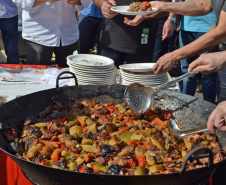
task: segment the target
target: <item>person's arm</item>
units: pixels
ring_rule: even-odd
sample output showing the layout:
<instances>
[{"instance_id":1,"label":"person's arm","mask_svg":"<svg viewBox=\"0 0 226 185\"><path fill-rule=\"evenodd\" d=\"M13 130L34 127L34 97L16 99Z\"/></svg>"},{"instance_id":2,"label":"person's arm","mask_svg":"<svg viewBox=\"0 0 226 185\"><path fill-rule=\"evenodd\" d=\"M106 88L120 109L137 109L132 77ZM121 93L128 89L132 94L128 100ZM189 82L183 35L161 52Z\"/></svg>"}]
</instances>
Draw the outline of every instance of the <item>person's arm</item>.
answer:
<instances>
[{"instance_id":1,"label":"person's arm","mask_svg":"<svg viewBox=\"0 0 226 185\"><path fill-rule=\"evenodd\" d=\"M215 128L217 128L224 132L226 132L226 101L224 101L217 105L217 106L213 111L209 117L207 124L207 128L213 133L215 133Z\"/></svg>"},{"instance_id":2,"label":"person's arm","mask_svg":"<svg viewBox=\"0 0 226 185\"><path fill-rule=\"evenodd\" d=\"M159 73L164 73L172 69L176 63L182 59L197 55L209 50L222 42L226 40L226 33L225 29L226 25L226 12L222 11L221 12L218 26L215 28L211 30L196 40L189 44L185 46L170 53L168 53L161 57L160 58L154 66L153 69L157 75Z\"/></svg>"},{"instance_id":3,"label":"person's arm","mask_svg":"<svg viewBox=\"0 0 226 185\"><path fill-rule=\"evenodd\" d=\"M103 16L107 18L111 18L115 17L118 13L110 10L111 7L116 6L116 2L113 0L93 0L94 3L97 7L98 8L102 11Z\"/></svg>"},{"instance_id":4,"label":"person's arm","mask_svg":"<svg viewBox=\"0 0 226 185\"><path fill-rule=\"evenodd\" d=\"M150 14L151 17L163 11L171 12L177 14L181 15L194 16L199 16L204 15L212 11L211 0L190 0L192 1L174 2L168 2L156 1L152 1L150 2L152 6L153 7L158 9L158 11L156 13Z\"/></svg>"}]
</instances>

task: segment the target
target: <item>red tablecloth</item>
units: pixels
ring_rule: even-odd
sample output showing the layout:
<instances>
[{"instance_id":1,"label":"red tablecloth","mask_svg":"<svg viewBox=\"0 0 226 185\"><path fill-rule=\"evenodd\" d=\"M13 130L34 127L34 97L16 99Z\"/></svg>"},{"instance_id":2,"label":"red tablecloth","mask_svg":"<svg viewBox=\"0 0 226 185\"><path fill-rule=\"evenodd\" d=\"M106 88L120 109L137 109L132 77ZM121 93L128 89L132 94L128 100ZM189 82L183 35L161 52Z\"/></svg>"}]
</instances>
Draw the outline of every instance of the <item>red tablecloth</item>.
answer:
<instances>
[{"instance_id":1,"label":"red tablecloth","mask_svg":"<svg viewBox=\"0 0 226 185\"><path fill-rule=\"evenodd\" d=\"M0 184L3 185L32 185L26 178L21 171L19 166L3 152L0 149Z\"/></svg>"}]
</instances>

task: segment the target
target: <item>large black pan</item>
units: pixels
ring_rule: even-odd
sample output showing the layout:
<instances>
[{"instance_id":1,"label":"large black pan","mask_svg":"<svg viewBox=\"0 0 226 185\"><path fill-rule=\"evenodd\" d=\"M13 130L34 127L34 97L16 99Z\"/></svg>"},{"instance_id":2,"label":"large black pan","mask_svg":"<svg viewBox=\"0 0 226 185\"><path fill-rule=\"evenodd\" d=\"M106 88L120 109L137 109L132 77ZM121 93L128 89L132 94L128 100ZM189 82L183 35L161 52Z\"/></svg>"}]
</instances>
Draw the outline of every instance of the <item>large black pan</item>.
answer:
<instances>
[{"instance_id":1,"label":"large black pan","mask_svg":"<svg viewBox=\"0 0 226 185\"><path fill-rule=\"evenodd\" d=\"M212 176L218 166L223 162L199 169L188 171L181 174L176 173L174 174L150 175L140 176L113 176L109 175L87 174L56 169L36 164L20 159L16 156L9 153L7 149L8 142L5 139L1 131L0 134L0 148L12 159L18 164L25 173L30 178L35 182L41 185L59 184L66 185L74 184L79 185L96 185L94 184L103 185L150 185L188 185L197 184L207 179ZM126 86L118 85L114 85L110 86L80 86L74 87L58 88L42 91L21 97L5 104L0 109L0 122L2 123L2 127L14 127L20 134L24 119L31 116L36 116L38 113L49 105L53 96L57 96L67 104L67 98L70 97L81 99L95 97L100 101L109 102L124 102L124 91ZM175 116L177 122L183 122L185 128L190 128L206 124L209 115L216 106L200 99L167 90L162 90L155 98L156 100L154 104L162 108L166 108L171 110ZM221 144L225 151L226 143L226 135L220 132L216 132ZM158 101L158 99L164 99L164 101Z\"/></svg>"}]
</instances>

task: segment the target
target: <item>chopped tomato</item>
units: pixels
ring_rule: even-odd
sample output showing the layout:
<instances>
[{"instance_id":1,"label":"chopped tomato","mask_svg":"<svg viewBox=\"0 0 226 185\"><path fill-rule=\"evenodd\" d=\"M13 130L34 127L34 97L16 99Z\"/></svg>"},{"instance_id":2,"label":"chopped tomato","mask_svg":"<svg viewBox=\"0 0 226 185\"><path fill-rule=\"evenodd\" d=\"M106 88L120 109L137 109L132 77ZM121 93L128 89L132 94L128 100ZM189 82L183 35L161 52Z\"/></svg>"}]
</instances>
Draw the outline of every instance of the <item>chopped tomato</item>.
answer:
<instances>
[{"instance_id":1,"label":"chopped tomato","mask_svg":"<svg viewBox=\"0 0 226 185\"><path fill-rule=\"evenodd\" d=\"M51 141L56 141L58 138L58 136L53 136L51 139Z\"/></svg>"},{"instance_id":2,"label":"chopped tomato","mask_svg":"<svg viewBox=\"0 0 226 185\"><path fill-rule=\"evenodd\" d=\"M86 169L86 166L80 166L78 169L78 171L84 173Z\"/></svg>"},{"instance_id":3,"label":"chopped tomato","mask_svg":"<svg viewBox=\"0 0 226 185\"><path fill-rule=\"evenodd\" d=\"M126 118L123 120L123 122L128 123L134 119Z\"/></svg>"},{"instance_id":4,"label":"chopped tomato","mask_svg":"<svg viewBox=\"0 0 226 185\"><path fill-rule=\"evenodd\" d=\"M103 120L109 119L110 121L112 118L112 117L108 115L102 115L101 119L100 117L100 122Z\"/></svg>"},{"instance_id":5,"label":"chopped tomato","mask_svg":"<svg viewBox=\"0 0 226 185\"><path fill-rule=\"evenodd\" d=\"M138 155L136 158L138 162L138 165L141 166L145 166L147 164L145 155Z\"/></svg>"},{"instance_id":6,"label":"chopped tomato","mask_svg":"<svg viewBox=\"0 0 226 185\"><path fill-rule=\"evenodd\" d=\"M133 167L137 165L137 162L135 160L129 159L125 161L127 161L127 167Z\"/></svg>"},{"instance_id":7,"label":"chopped tomato","mask_svg":"<svg viewBox=\"0 0 226 185\"><path fill-rule=\"evenodd\" d=\"M157 117L152 121L163 128L165 128L165 125L163 121Z\"/></svg>"},{"instance_id":8,"label":"chopped tomato","mask_svg":"<svg viewBox=\"0 0 226 185\"><path fill-rule=\"evenodd\" d=\"M120 114L117 116L118 120L122 120L123 116L123 114Z\"/></svg>"},{"instance_id":9,"label":"chopped tomato","mask_svg":"<svg viewBox=\"0 0 226 185\"><path fill-rule=\"evenodd\" d=\"M127 127L121 127L117 129L119 130L118 131L122 133L122 132L127 131L130 129Z\"/></svg>"},{"instance_id":10,"label":"chopped tomato","mask_svg":"<svg viewBox=\"0 0 226 185\"><path fill-rule=\"evenodd\" d=\"M126 143L129 145L136 145L140 146L143 145L142 141L138 140L132 140Z\"/></svg>"},{"instance_id":11,"label":"chopped tomato","mask_svg":"<svg viewBox=\"0 0 226 185\"><path fill-rule=\"evenodd\" d=\"M143 3L142 1L142 6L145 7L149 7L150 5L150 3L146 1L144 1Z\"/></svg>"},{"instance_id":12,"label":"chopped tomato","mask_svg":"<svg viewBox=\"0 0 226 185\"><path fill-rule=\"evenodd\" d=\"M151 144L153 143L146 141L148 142L144 142L144 147L147 149L150 144Z\"/></svg>"},{"instance_id":13,"label":"chopped tomato","mask_svg":"<svg viewBox=\"0 0 226 185\"><path fill-rule=\"evenodd\" d=\"M95 164L94 163L93 168L95 173L99 173L102 172L98 169L97 168Z\"/></svg>"},{"instance_id":14,"label":"chopped tomato","mask_svg":"<svg viewBox=\"0 0 226 185\"><path fill-rule=\"evenodd\" d=\"M62 149L66 147L65 143L60 143L60 148Z\"/></svg>"},{"instance_id":15,"label":"chopped tomato","mask_svg":"<svg viewBox=\"0 0 226 185\"><path fill-rule=\"evenodd\" d=\"M107 108L110 113L113 113L114 111L114 107L116 106L113 105L108 107Z\"/></svg>"},{"instance_id":16,"label":"chopped tomato","mask_svg":"<svg viewBox=\"0 0 226 185\"><path fill-rule=\"evenodd\" d=\"M76 148L72 147L69 148L71 152L75 153L79 153L79 152Z\"/></svg>"}]
</instances>

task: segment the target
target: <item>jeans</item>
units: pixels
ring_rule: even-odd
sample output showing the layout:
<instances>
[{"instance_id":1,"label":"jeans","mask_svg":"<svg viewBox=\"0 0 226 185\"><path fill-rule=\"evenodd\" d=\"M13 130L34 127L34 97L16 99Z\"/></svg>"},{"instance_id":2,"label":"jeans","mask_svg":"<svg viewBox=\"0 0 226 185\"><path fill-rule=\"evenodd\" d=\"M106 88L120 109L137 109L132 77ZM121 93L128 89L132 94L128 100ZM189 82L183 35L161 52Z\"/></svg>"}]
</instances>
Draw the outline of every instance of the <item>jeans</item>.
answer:
<instances>
[{"instance_id":1,"label":"jeans","mask_svg":"<svg viewBox=\"0 0 226 185\"><path fill-rule=\"evenodd\" d=\"M217 73L211 73L213 74L205 75L203 73L202 78L202 84L203 94L204 100L208 101L212 103L215 103L216 95L216 89ZM192 42L206 33L204 32L190 32L182 30L180 30L179 37L179 43L180 47L182 47ZM183 88L182 93L194 96L196 89L197 78L195 77L191 78L190 78L183 80ZM183 74L187 72L189 64L199 57L200 56L195 56L185 59L181 60L181 69ZM217 47L215 47L210 50L204 53L215 52L216 52L220 49Z\"/></svg>"},{"instance_id":2,"label":"jeans","mask_svg":"<svg viewBox=\"0 0 226 185\"><path fill-rule=\"evenodd\" d=\"M2 35L5 51L5 52L7 56L7 63L12 64L17 64L21 63L19 61L18 40L18 16L14 16L16 17L8 18L0 18L0 28Z\"/></svg>"},{"instance_id":3,"label":"jeans","mask_svg":"<svg viewBox=\"0 0 226 185\"><path fill-rule=\"evenodd\" d=\"M114 63L117 68L125 62L128 63L148 63L152 62L153 58L153 52L149 51L151 52L147 54L131 54L118 51L110 48L102 44L100 44L101 51L101 55L107 57L112 58L110 59L114 60Z\"/></svg>"},{"instance_id":4,"label":"jeans","mask_svg":"<svg viewBox=\"0 0 226 185\"><path fill-rule=\"evenodd\" d=\"M162 32L164 24L168 17L169 16L165 17L164 17L158 20L158 25L157 34L155 42L155 46L154 53L153 62L157 62L159 58L168 52L168 48L169 40L167 37L163 42L162 39Z\"/></svg>"},{"instance_id":5,"label":"jeans","mask_svg":"<svg viewBox=\"0 0 226 185\"><path fill-rule=\"evenodd\" d=\"M100 36L101 26L103 18L92 17L90 16L85 16L82 14L80 14L79 22L80 40L80 53L82 54L86 54L90 53L90 48L91 50L95 43L96 45L97 43L97 54L100 54L99 38Z\"/></svg>"}]
</instances>

